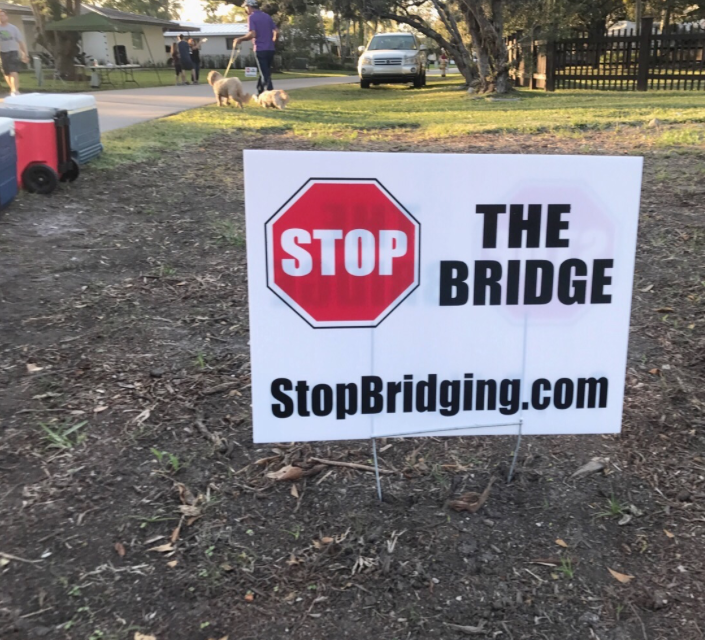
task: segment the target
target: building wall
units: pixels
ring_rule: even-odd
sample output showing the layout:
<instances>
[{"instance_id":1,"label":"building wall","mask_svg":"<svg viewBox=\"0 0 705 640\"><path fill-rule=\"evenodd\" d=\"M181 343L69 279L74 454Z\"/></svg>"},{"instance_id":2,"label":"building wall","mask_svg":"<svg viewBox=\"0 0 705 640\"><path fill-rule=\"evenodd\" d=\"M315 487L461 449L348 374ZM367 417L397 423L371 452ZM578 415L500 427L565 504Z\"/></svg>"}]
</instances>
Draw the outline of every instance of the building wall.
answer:
<instances>
[{"instance_id":1,"label":"building wall","mask_svg":"<svg viewBox=\"0 0 705 640\"><path fill-rule=\"evenodd\" d=\"M127 56L130 63L146 65L151 65L152 55L156 64L166 64L169 57L165 51L162 27L142 25L143 32L140 37L142 48L136 48L132 33L102 33L90 32L82 34L83 52L100 63L105 64L109 63L116 64L113 47L117 45L125 45Z\"/></svg>"}]
</instances>

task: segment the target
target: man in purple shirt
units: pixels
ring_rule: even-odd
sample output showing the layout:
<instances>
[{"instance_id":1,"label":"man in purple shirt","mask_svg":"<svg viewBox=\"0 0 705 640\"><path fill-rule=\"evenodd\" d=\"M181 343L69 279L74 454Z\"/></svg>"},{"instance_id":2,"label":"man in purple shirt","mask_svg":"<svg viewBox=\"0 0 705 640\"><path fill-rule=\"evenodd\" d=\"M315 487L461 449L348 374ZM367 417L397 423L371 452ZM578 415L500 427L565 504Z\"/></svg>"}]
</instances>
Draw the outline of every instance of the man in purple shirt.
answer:
<instances>
[{"instance_id":1,"label":"man in purple shirt","mask_svg":"<svg viewBox=\"0 0 705 640\"><path fill-rule=\"evenodd\" d=\"M260 70L260 75L257 82L257 96L265 90L272 90L271 69L275 51L275 43L278 33L276 26L270 15L259 10L259 0L245 0L245 6L248 17L248 33L234 40L233 49L243 41L254 40L254 50Z\"/></svg>"}]
</instances>

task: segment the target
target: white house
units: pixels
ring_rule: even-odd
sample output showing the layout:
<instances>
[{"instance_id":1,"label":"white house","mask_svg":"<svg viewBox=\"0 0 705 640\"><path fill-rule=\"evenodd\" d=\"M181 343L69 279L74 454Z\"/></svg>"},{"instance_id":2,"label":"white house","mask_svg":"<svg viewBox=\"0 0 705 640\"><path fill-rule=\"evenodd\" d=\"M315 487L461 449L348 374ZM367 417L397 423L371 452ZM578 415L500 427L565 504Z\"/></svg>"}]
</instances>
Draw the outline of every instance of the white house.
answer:
<instances>
[{"instance_id":1,"label":"white house","mask_svg":"<svg viewBox=\"0 0 705 640\"><path fill-rule=\"evenodd\" d=\"M142 29L142 33L104 33L90 32L82 34L82 50L88 56L105 64L109 63L118 64L125 61L118 60L121 56L121 50L129 63L140 64L150 64L152 59L158 64L166 64L170 56L165 52L164 43L164 32L169 29L182 28L178 23L172 21L90 5L82 4L81 13L94 12L119 23L125 23L131 25L139 25ZM184 26L184 31L188 32L190 27ZM124 48L116 51L116 47Z\"/></svg>"},{"instance_id":2,"label":"white house","mask_svg":"<svg viewBox=\"0 0 705 640\"><path fill-rule=\"evenodd\" d=\"M116 22L140 26L143 33L113 33L87 32L81 34L81 50L88 58L105 64L109 63L116 64L120 62L116 57L116 45L118 48L118 58L122 52L130 63L143 64L151 64L152 58L158 64L166 64L169 58L164 47L164 30L183 29L184 33L193 29L187 25L182 26L175 22L86 4L81 4L81 14L96 13ZM0 9L7 11L9 22L21 29L30 52L43 50L36 42L35 20L31 8L0 1Z\"/></svg>"},{"instance_id":3,"label":"white house","mask_svg":"<svg viewBox=\"0 0 705 640\"><path fill-rule=\"evenodd\" d=\"M183 22L182 25L191 29L191 34L181 30L171 30L165 31L164 36L163 48L170 49L171 45L177 40L180 34L188 35L188 37L198 38L201 42L201 57L230 57L234 38L247 34L247 26L245 22L240 23L218 24ZM240 56L244 58L249 56L252 52L252 41L247 41L240 44Z\"/></svg>"}]
</instances>

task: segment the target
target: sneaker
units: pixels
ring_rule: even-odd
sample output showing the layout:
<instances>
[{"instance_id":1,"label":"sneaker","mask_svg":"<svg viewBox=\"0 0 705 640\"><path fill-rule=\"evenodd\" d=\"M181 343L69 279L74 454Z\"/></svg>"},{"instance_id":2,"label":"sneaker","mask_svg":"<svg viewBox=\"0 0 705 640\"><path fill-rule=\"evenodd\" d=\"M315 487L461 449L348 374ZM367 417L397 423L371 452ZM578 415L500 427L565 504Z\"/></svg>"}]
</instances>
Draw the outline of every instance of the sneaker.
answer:
<instances>
[{"instance_id":1,"label":"sneaker","mask_svg":"<svg viewBox=\"0 0 705 640\"><path fill-rule=\"evenodd\" d=\"M19 96L20 94L20 92L18 91L12 91L10 95L13 96Z\"/></svg>"}]
</instances>

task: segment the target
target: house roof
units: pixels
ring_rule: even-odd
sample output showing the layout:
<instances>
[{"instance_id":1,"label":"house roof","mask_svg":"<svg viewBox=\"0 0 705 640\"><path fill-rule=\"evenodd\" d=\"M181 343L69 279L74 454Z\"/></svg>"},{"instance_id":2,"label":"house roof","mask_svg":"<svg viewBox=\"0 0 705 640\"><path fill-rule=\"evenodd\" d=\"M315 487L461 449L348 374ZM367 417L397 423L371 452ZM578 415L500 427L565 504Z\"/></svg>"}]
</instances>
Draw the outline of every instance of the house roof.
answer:
<instances>
[{"instance_id":1,"label":"house roof","mask_svg":"<svg viewBox=\"0 0 705 640\"><path fill-rule=\"evenodd\" d=\"M23 14L32 15L32 11L30 7L26 6L19 5L12 3L4 2L0 2L0 9L5 11L8 13Z\"/></svg>"},{"instance_id":2,"label":"house roof","mask_svg":"<svg viewBox=\"0 0 705 640\"><path fill-rule=\"evenodd\" d=\"M198 30L198 37L210 37L223 36L228 37L245 35L248 31L246 22L238 23L219 24L184 22L181 24L189 26L191 30ZM177 37L182 31L172 30L164 32L165 37Z\"/></svg>"},{"instance_id":3,"label":"house roof","mask_svg":"<svg viewBox=\"0 0 705 640\"><path fill-rule=\"evenodd\" d=\"M84 14L92 12L115 21L154 26L159 26L163 28L175 29L181 29L185 31L193 30L175 22L171 21L144 15L121 11L114 9L87 4L81 4L81 13Z\"/></svg>"}]
</instances>

